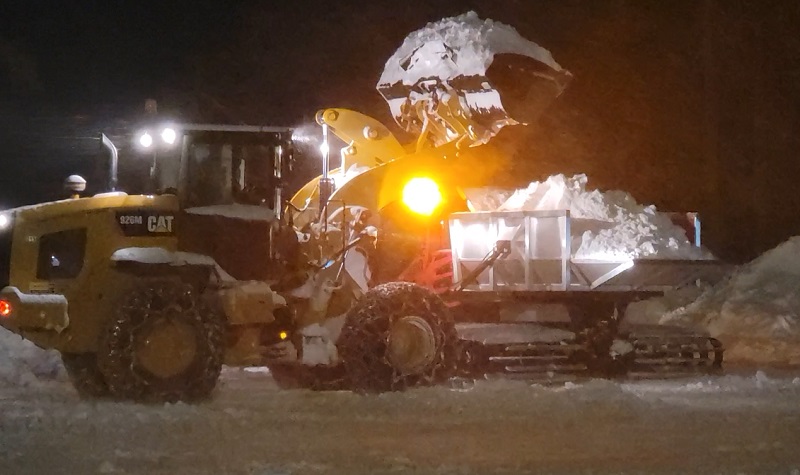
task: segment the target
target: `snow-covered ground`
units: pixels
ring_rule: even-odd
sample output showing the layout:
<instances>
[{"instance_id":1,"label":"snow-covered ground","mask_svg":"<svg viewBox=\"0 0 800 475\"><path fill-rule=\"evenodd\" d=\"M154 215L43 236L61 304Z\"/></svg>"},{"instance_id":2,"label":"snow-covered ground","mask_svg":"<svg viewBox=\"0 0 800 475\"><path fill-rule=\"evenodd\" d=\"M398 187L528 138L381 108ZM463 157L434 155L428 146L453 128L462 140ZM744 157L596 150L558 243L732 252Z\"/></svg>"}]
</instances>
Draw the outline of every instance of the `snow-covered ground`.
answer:
<instances>
[{"instance_id":1,"label":"snow-covered ground","mask_svg":"<svg viewBox=\"0 0 800 475\"><path fill-rule=\"evenodd\" d=\"M462 474L513 473L800 473L800 403L800 379L793 374L769 375L763 372L659 382L620 382L589 380L547 387L518 381L484 381L454 389L442 387L365 397L348 392L318 392L278 389L267 373L226 369L213 401L195 406L181 404L148 406L125 403L81 401L66 381L48 377L20 385L0 382L0 474L110 473L129 474L192 474L425 473Z\"/></svg>"}]
</instances>

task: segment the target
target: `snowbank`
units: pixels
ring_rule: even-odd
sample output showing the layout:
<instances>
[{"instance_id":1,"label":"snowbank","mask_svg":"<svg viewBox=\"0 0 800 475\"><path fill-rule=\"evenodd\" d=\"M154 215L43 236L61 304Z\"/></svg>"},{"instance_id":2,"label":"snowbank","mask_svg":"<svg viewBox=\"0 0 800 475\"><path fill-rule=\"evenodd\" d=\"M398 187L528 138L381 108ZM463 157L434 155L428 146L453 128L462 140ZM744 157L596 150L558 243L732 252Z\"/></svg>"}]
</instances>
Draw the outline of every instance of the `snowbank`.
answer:
<instances>
[{"instance_id":1,"label":"snowbank","mask_svg":"<svg viewBox=\"0 0 800 475\"><path fill-rule=\"evenodd\" d=\"M0 327L0 387L21 386L29 386L43 380L65 380L65 372L62 365L59 352L52 350L46 351L36 346L32 343L5 329Z\"/></svg>"},{"instance_id":2,"label":"snowbank","mask_svg":"<svg viewBox=\"0 0 800 475\"><path fill-rule=\"evenodd\" d=\"M707 329L711 335L719 339L726 349L725 355L726 361L800 365L800 262L800 235L790 239L744 266L724 281L711 288L690 305L678 309L664 316L662 323L694 324Z\"/></svg>"},{"instance_id":3,"label":"snowbank","mask_svg":"<svg viewBox=\"0 0 800 475\"><path fill-rule=\"evenodd\" d=\"M588 180L585 174L578 174L570 178L558 173L541 182L532 182L527 188L514 191L493 189L464 190L474 211L508 211L569 210L571 219L573 257L589 259L618 260L641 258L684 259L713 259L713 255L694 246L688 239L683 228L674 224L668 216L657 211L654 205L641 205L628 193L621 191L586 190Z\"/></svg>"}]
</instances>

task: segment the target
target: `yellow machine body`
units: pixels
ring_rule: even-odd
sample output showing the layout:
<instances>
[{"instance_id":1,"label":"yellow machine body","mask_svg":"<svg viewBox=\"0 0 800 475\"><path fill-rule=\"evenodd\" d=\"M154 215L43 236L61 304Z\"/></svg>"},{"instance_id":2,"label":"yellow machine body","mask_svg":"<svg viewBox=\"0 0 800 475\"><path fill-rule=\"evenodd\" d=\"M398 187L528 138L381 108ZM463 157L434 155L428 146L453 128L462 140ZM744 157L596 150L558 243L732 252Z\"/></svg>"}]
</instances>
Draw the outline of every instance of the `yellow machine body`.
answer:
<instances>
[{"instance_id":1,"label":"yellow machine body","mask_svg":"<svg viewBox=\"0 0 800 475\"><path fill-rule=\"evenodd\" d=\"M159 196L128 196L122 192L100 196L59 201L13 210L13 231L9 283L0 295L12 304L12 314L0 320L2 325L45 348L53 348L65 352L94 351L102 321L114 312L120 298L135 285L137 277L117 270L111 257L118 249L140 247L156 247L172 251L177 247L172 226L178 209L177 197L171 195ZM132 226L141 226L142 232L137 236L124 234L125 220L133 222ZM147 216L153 216L149 225L153 232L147 232ZM57 304L57 296L63 296L63 304ZM162 227L157 230L160 216Z\"/></svg>"}]
</instances>

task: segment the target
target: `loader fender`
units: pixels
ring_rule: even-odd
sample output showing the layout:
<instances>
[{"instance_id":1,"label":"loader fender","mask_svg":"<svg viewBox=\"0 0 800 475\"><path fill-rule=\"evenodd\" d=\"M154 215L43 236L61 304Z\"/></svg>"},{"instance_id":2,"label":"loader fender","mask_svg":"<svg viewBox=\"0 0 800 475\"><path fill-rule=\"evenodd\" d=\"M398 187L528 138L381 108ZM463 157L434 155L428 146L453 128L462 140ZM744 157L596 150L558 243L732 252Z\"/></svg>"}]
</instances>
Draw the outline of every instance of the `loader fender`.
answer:
<instances>
[{"instance_id":1,"label":"loader fender","mask_svg":"<svg viewBox=\"0 0 800 475\"><path fill-rule=\"evenodd\" d=\"M216 276L218 280L235 282L234 278L227 274L216 262L213 258L200 254L170 250L159 247L130 247L117 250L111 255L111 260L114 267L121 271L144 277L176 275L200 289L204 289L212 275Z\"/></svg>"},{"instance_id":2,"label":"loader fender","mask_svg":"<svg viewBox=\"0 0 800 475\"><path fill-rule=\"evenodd\" d=\"M168 265L174 267L188 266L211 267L217 266L216 261L212 258L205 255L187 252L173 251L159 247L131 247L119 249L112 254L111 259L117 266L129 264L160 265Z\"/></svg>"}]
</instances>

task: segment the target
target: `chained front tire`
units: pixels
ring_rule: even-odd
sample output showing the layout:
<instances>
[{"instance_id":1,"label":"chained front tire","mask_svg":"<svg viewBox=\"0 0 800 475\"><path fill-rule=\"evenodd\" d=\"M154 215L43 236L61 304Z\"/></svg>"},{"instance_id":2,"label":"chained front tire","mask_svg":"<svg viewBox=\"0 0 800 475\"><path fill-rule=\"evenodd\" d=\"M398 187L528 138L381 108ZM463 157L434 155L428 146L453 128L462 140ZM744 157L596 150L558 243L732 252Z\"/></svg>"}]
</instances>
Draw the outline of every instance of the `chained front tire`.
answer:
<instances>
[{"instance_id":1,"label":"chained front tire","mask_svg":"<svg viewBox=\"0 0 800 475\"><path fill-rule=\"evenodd\" d=\"M417 285L404 282L394 282L377 286L366 293L349 311L341 334L337 343L339 355L345 368L350 387L357 392L379 392L403 390L409 387L440 383L455 375L457 360L457 346L458 340L454 324L447 307L441 299L430 291Z\"/></svg>"},{"instance_id":2,"label":"chained front tire","mask_svg":"<svg viewBox=\"0 0 800 475\"><path fill-rule=\"evenodd\" d=\"M98 355L98 363L112 396L119 399L147 402L172 402L181 401L194 402L207 398L213 390L219 377L223 359L224 321L220 313L206 303L191 285L175 280L154 280L146 283L129 295L109 324L101 340Z\"/></svg>"}]
</instances>

